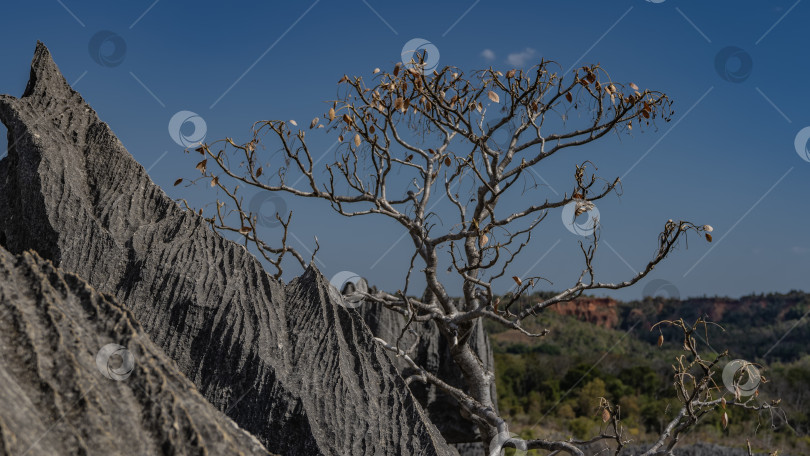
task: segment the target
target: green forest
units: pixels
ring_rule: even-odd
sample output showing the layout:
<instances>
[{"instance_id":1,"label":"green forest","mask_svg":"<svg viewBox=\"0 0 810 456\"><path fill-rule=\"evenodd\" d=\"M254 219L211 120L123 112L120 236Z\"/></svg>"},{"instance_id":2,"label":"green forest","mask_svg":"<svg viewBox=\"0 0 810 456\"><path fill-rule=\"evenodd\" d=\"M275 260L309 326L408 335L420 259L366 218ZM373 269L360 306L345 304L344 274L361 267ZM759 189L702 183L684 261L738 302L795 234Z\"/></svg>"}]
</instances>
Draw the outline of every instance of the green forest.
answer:
<instances>
[{"instance_id":1,"label":"green forest","mask_svg":"<svg viewBox=\"0 0 810 456\"><path fill-rule=\"evenodd\" d=\"M682 318L690 323L701 317L716 324L706 325L700 350L705 359L714 359L728 350L727 360L720 360L719 367L734 359L743 359L756 365L763 377L753 401L780 401L778 412L750 413L736 408L728 410L728 426L724 429L719 411L702 420L688 436L688 441L714 442L743 447L749 438L753 447L763 451L776 447L790 449L800 454L810 454L810 327L805 316L810 309L810 295L798 292L785 294L753 295L738 299L720 298L702 298L683 300L653 298L632 302L619 302L607 310L617 317L611 325L591 323L586 318L562 315L549 308L528 325L530 330L546 328L551 332L543 338L532 338L488 324L487 328L493 347L500 410L512 419L513 430L525 438L551 437L583 439L593 435L604 425L598 410L600 396L619 406L626 434L640 443L649 442L681 408L673 386L673 362L683 352L683 333L665 325L653 326L660 321ZM523 297L521 304L536 302L550 294L544 293ZM734 396L723 388L722 372L717 372L718 395Z\"/></svg>"}]
</instances>

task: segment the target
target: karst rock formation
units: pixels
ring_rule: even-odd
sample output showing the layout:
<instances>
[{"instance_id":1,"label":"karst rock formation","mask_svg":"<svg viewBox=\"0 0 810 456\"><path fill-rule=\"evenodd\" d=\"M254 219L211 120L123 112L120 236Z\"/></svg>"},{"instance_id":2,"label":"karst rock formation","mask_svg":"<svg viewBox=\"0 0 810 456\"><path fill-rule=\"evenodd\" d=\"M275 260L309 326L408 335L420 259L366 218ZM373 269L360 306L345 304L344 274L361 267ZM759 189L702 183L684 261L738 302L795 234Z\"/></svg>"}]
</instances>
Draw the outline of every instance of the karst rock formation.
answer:
<instances>
[{"instance_id":1,"label":"karst rock formation","mask_svg":"<svg viewBox=\"0 0 810 456\"><path fill-rule=\"evenodd\" d=\"M0 119L8 128L9 155L0 162L0 245L15 255L31 249L54 264L49 268L80 277L105 296L120 303L154 343L212 405L254 436L271 452L283 454L334 455L388 454L457 455L437 430L359 314L341 305L342 298L314 266L286 285L269 276L258 261L241 246L214 233L200 216L182 209L158 187L82 97L67 84L43 43L37 44L28 85L20 98L0 94ZM146 388L146 396L131 399L150 411L162 407L158 393ZM104 338L128 340L134 337L124 326L105 329ZM145 381L137 365L127 382ZM40 385L38 394L55 395L53 388ZM40 413L58 414L64 404ZM53 372L39 371L39 375L58 375ZM233 436L242 431L227 429Z\"/></svg>"}]
</instances>

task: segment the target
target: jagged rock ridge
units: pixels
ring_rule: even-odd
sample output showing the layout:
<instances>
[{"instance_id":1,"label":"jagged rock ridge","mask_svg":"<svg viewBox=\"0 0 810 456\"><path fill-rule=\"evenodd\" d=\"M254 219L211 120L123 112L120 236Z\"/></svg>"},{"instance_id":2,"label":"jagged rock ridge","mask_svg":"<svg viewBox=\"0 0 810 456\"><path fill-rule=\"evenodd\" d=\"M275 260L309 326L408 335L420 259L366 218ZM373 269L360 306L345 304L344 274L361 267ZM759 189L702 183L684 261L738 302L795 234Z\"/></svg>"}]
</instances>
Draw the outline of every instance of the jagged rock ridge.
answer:
<instances>
[{"instance_id":1,"label":"jagged rock ridge","mask_svg":"<svg viewBox=\"0 0 810 456\"><path fill-rule=\"evenodd\" d=\"M269 454L256 438L241 429L204 399L192 384L148 337L129 311L108 295L100 294L77 276L60 271L31 251L15 257L0 247L0 404L0 453L9 455L128 454L161 454L184 455L224 454L263 455ZM113 378L105 377L97 365L97 355L108 343L121 345L132 354L134 362L126 366L109 365L118 375Z\"/></svg>"},{"instance_id":2,"label":"jagged rock ridge","mask_svg":"<svg viewBox=\"0 0 810 456\"><path fill-rule=\"evenodd\" d=\"M63 78L44 45L39 43L33 60L29 84L20 100L6 95L0 96L0 118L9 130L9 156L0 162L0 237L12 253L32 248L67 271L74 272L102 291L114 295L132 311L156 344L165 351L211 403L257 437L273 452L302 454L456 454L437 431L360 318L338 304L340 299L314 267L286 287L272 278L246 249L213 233L198 215L181 209L156 186L111 131Z\"/></svg>"}]
</instances>

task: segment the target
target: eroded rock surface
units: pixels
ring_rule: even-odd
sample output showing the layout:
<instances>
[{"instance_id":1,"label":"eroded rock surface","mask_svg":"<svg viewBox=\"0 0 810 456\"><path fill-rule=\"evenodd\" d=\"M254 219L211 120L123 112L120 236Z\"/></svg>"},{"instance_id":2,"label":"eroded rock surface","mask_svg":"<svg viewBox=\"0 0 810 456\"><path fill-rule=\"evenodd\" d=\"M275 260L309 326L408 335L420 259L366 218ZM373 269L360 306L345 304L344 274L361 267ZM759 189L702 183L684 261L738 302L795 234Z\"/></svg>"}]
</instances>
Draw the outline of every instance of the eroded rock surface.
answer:
<instances>
[{"instance_id":1,"label":"eroded rock surface","mask_svg":"<svg viewBox=\"0 0 810 456\"><path fill-rule=\"evenodd\" d=\"M447 343L433 322L413 322L410 327L416 334L402 331L408 320L400 314L384 309L378 304L364 303L357 308L373 333L393 345L401 335L400 348L409 349L416 344L411 354L412 359L429 371L453 386L466 390L466 385L461 372L452 359ZM480 438L477 427L459 413L460 407L454 398L444 393L433 385L427 385L422 382L416 381L410 385L413 392L447 441L453 443L479 442ZM470 341L470 345L487 370L494 372L494 361L489 339L484 330L482 324L477 324ZM404 378L416 373L402 359L392 359ZM491 396L497 407L497 395L493 388Z\"/></svg>"},{"instance_id":2,"label":"eroded rock surface","mask_svg":"<svg viewBox=\"0 0 810 456\"><path fill-rule=\"evenodd\" d=\"M108 455L209 455L218 454L269 455L256 438L244 431L202 397L194 386L177 368L176 364L154 345L130 312L112 297L99 293L76 275L62 272L32 251L15 257L0 247L0 405L0 455L69 455L73 454ZM107 344L115 344L127 351L132 362L125 364L122 354L108 349L103 352L114 356L97 356Z\"/></svg>"},{"instance_id":3,"label":"eroded rock surface","mask_svg":"<svg viewBox=\"0 0 810 456\"><path fill-rule=\"evenodd\" d=\"M76 273L101 291L114 295L133 312L154 342L164 350L210 402L276 452L298 454L456 454L434 427L362 320L340 305L321 274L314 267L286 287L272 278L244 248L213 233L198 215L181 209L156 186L102 120L65 81L44 45L38 44L33 62L30 81L21 99L0 95L0 118L9 130L9 156L0 162L0 235L11 252L33 249L65 270Z\"/></svg>"}]
</instances>

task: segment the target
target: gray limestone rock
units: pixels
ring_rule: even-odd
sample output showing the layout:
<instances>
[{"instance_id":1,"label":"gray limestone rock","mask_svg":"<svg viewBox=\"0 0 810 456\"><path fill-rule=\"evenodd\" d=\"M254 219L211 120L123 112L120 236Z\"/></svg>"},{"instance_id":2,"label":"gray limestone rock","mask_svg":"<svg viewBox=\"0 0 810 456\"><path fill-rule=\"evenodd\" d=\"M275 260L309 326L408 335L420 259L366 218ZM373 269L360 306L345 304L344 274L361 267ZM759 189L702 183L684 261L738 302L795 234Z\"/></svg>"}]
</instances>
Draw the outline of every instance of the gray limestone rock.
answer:
<instances>
[{"instance_id":1,"label":"gray limestone rock","mask_svg":"<svg viewBox=\"0 0 810 456\"><path fill-rule=\"evenodd\" d=\"M298 454L457 454L438 432L359 316L339 305L340 298L314 266L286 287L271 277L247 250L211 231L201 217L180 208L157 187L107 126L63 78L44 45L39 43L33 60L30 81L21 99L0 95L0 120L8 127L9 155L0 162L0 238L12 253L32 249L67 271L74 272L101 291L113 295L129 308L150 336L209 401L275 452Z\"/></svg>"},{"instance_id":2,"label":"gray limestone rock","mask_svg":"<svg viewBox=\"0 0 810 456\"><path fill-rule=\"evenodd\" d=\"M194 386L160 348L154 345L130 312L112 297L99 293L76 275L62 272L32 251L15 257L0 247L0 416L0 455L68 455L72 454L111 455L191 455L222 454L269 455L257 439L241 429L202 397Z\"/></svg>"},{"instance_id":3,"label":"gray limestone rock","mask_svg":"<svg viewBox=\"0 0 810 456\"><path fill-rule=\"evenodd\" d=\"M401 339L400 348L407 349L416 344L411 357L421 366L453 386L467 389L461 372L452 359L447 343L433 322L413 322L410 327L416 334L406 332ZM453 443L479 442L478 428L459 413L460 407L456 400L436 388L418 381L411 383L411 389L447 441ZM400 314L384 309L379 304L365 303L357 308L373 333L377 336L393 344L401 335L407 319ZM494 361L489 339L482 325L478 324L475 328L475 334L471 337L470 344L472 348L487 369L494 372ZM405 379L414 373L404 360L392 358ZM491 396L497 408L497 395L493 388Z\"/></svg>"}]
</instances>

